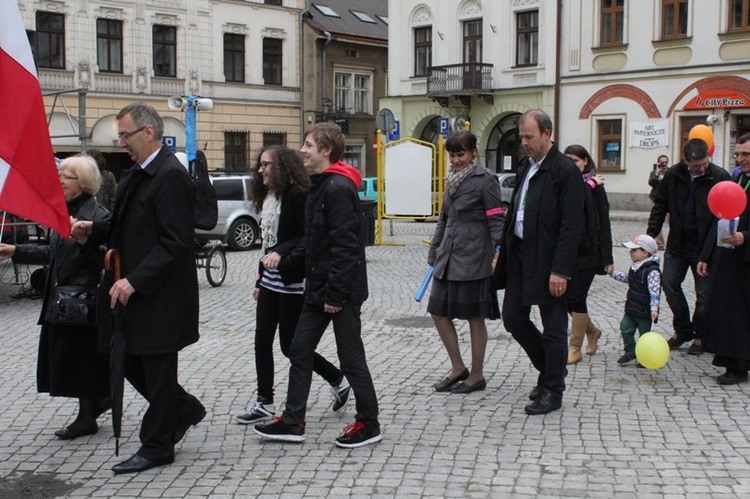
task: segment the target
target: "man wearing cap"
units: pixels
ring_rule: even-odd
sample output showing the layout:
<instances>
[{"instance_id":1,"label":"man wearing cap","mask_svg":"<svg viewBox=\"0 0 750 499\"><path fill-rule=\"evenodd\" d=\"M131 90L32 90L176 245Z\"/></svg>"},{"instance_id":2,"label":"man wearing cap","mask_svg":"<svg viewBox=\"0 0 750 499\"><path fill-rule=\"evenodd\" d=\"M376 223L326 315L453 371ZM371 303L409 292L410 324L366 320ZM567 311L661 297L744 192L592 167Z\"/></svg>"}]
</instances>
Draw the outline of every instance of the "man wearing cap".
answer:
<instances>
[{"instance_id":1,"label":"man wearing cap","mask_svg":"<svg viewBox=\"0 0 750 499\"><path fill-rule=\"evenodd\" d=\"M658 320L661 288L661 274L659 268L659 259L656 255L658 248L656 241L648 235L642 234L635 237L632 241L623 243L625 247L629 248L632 264L628 272L610 272L611 278L629 284L625 306L625 313L621 321L620 326L624 347L624 354L617 360L620 365L628 363L636 358L635 351L636 342L635 337L636 328L641 336L652 330L652 324Z\"/></svg>"},{"instance_id":2,"label":"man wearing cap","mask_svg":"<svg viewBox=\"0 0 750 499\"><path fill-rule=\"evenodd\" d=\"M709 190L718 182L731 179L729 173L709 160L708 145L702 139L693 139L686 142L683 148L683 161L670 167L660 183L649 218L647 234L654 238L661 232L665 217L669 214L669 232L664 259L663 284L666 298L673 315L674 334L668 341L670 349L676 349L690 340L695 340L688 350L688 354L699 355L703 350L703 338L706 331L706 317L708 276L700 276L697 271L701 247L713 219L707 201ZM692 272L695 283L696 299L692 321L687 300L681 286L689 268Z\"/></svg>"}]
</instances>

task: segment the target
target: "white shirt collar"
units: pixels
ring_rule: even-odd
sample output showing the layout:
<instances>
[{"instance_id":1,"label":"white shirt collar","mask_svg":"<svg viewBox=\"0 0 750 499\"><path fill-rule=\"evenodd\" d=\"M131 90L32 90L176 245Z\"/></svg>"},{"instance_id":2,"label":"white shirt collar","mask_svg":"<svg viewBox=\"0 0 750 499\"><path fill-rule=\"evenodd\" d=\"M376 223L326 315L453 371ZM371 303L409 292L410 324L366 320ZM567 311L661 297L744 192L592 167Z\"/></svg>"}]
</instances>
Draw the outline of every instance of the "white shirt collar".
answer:
<instances>
[{"instance_id":1,"label":"white shirt collar","mask_svg":"<svg viewBox=\"0 0 750 499\"><path fill-rule=\"evenodd\" d=\"M161 148L159 148L153 153L141 164L140 165L141 168L145 170L148 165L152 162L159 152L160 152Z\"/></svg>"}]
</instances>

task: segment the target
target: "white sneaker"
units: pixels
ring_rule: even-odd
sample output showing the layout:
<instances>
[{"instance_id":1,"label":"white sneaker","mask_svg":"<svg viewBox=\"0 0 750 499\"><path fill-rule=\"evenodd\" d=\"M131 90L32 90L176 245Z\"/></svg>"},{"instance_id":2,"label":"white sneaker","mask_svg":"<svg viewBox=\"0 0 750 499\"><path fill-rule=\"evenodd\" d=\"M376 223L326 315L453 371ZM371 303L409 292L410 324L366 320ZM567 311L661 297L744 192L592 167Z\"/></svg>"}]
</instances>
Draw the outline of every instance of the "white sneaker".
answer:
<instances>
[{"instance_id":1,"label":"white sneaker","mask_svg":"<svg viewBox=\"0 0 750 499\"><path fill-rule=\"evenodd\" d=\"M333 403L332 407L332 411L336 413L342 412L345 408L347 404L351 390L351 389L345 377L338 386L331 386L332 399Z\"/></svg>"},{"instance_id":2,"label":"white sneaker","mask_svg":"<svg viewBox=\"0 0 750 499\"><path fill-rule=\"evenodd\" d=\"M275 409L273 404L268 404L264 405L260 400L247 407L246 413L235 416L235 420L240 424L252 424L273 419Z\"/></svg>"}]
</instances>

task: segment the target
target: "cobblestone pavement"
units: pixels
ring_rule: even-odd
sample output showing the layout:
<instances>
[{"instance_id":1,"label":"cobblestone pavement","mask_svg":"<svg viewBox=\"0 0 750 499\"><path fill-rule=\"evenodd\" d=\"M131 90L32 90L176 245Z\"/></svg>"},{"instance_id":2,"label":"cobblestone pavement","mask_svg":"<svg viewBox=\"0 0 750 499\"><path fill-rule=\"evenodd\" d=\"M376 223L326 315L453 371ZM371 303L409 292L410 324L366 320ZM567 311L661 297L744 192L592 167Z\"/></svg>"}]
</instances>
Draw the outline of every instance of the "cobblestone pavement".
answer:
<instances>
[{"instance_id":1,"label":"cobblestone pavement","mask_svg":"<svg viewBox=\"0 0 750 499\"><path fill-rule=\"evenodd\" d=\"M262 443L249 427L233 424L233 418L254 395L253 329L255 308L250 293L260 252L228 253L229 274L223 287L212 289L200 275L202 340L180 354L180 381L206 404L209 416L178 445L175 464L134 475L112 475L111 466L138 449L138 430L145 402L127 386L121 457L116 459L109 418L100 418L101 430L95 435L71 441L55 440L53 432L70 422L76 411L75 402L36 393L35 374L40 299L16 298L23 289L13 283L13 268L0 262L0 398L3 404L0 420L0 495L158 497L302 496L455 497L647 497L651 496L746 497L750 494L750 425L748 415L748 385L722 387L714 379L720 370L710 365L710 356L687 356L684 349L674 353L665 368L654 371L616 364L622 348L619 327L626 286L606 277L596 278L589 301L592 316L604 332L599 353L570 368L563 410L544 416L527 416L522 409L537 378L527 358L499 321L490 322L486 367L488 390L464 396L435 393L431 387L449 368L447 357L425 309L412 298L426 268L426 244L435 224L403 221L385 224L385 240L401 243L367 248L371 297L363 307L363 336L380 403L384 438L379 444L352 450L335 448L332 441L355 416L352 403L342 415L330 412L329 390L320 378L313 378L305 444ZM614 227L616 269L627 269L629 256L620 243L645 230L645 215L617 217ZM285 397L288 362L276 351L277 404ZM665 304L656 331L671 336L671 317ZM325 334L319 350L329 358L335 358L332 333ZM468 328L461 322L459 330L464 351L469 351Z\"/></svg>"}]
</instances>

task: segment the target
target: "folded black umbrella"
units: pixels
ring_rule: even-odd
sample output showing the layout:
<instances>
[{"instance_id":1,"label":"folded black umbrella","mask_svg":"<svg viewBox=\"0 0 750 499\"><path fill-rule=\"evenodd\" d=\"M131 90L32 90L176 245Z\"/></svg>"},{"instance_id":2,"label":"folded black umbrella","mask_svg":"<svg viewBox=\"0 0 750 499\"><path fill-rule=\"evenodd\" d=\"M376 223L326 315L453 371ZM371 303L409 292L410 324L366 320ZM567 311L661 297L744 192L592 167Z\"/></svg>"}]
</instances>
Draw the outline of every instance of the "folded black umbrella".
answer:
<instances>
[{"instance_id":1,"label":"folded black umbrella","mask_svg":"<svg viewBox=\"0 0 750 499\"><path fill-rule=\"evenodd\" d=\"M119 457L119 441L121 434L121 426L123 411L126 342L124 332L127 319L127 312L125 306L118 301L115 307L111 312L112 328L109 357L110 361L109 375L113 433L115 437L115 455ZM114 282L118 281L121 277L119 252L115 249L109 249L105 256L105 267L114 273Z\"/></svg>"}]
</instances>

